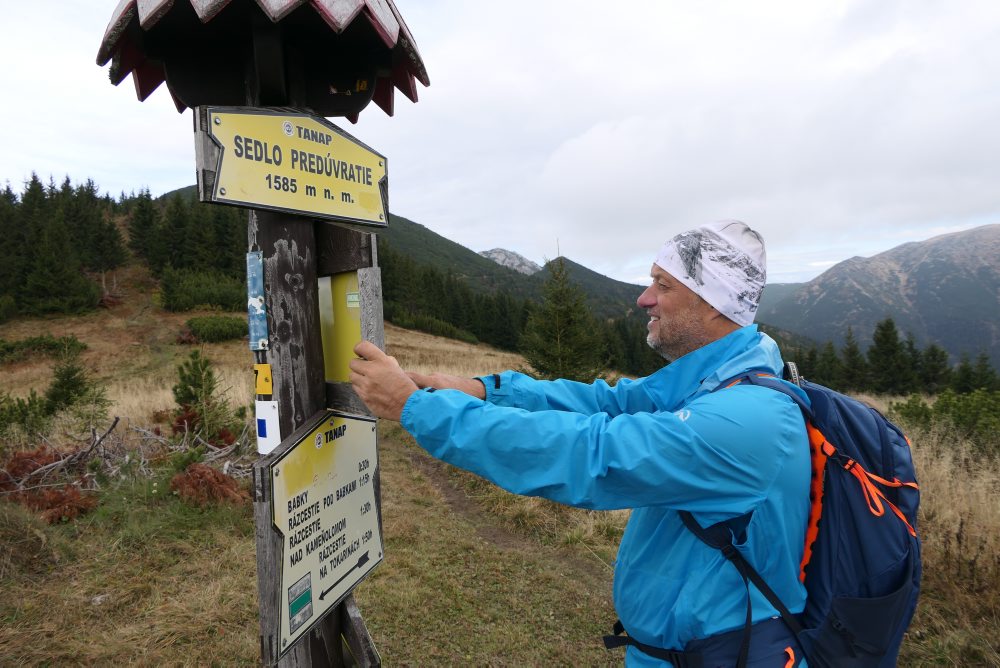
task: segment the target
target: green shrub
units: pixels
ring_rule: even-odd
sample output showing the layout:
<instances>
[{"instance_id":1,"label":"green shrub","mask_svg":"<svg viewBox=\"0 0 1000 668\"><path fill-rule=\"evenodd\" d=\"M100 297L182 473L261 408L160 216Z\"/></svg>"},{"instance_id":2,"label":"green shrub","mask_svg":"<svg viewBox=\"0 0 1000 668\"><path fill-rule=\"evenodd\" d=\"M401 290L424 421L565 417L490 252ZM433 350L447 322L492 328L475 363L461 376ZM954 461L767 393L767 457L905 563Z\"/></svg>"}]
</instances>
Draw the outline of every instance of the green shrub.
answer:
<instances>
[{"instance_id":1,"label":"green shrub","mask_svg":"<svg viewBox=\"0 0 1000 668\"><path fill-rule=\"evenodd\" d=\"M238 420L233 409L218 390L218 381L209 359L202 357L198 350L193 350L186 361L178 366L178 383L171 388L178 408L174 415L173 431L175 435L189 432L200 434L203 439L217 446L229 445L236 440L235 434L239 429Z\"/></svg>"},{"instance_id":2,"label":"green shrub","mask_svg":"<svg viewBox=\"0 0 1000 668\"><path fill-rule=\"evenodd\" d=\"M1000 454L1000 391L990 391L978 389L968 394L960 395L950 390L946 390L939 395L932 409L935 422L947 421L954 425L962 436L972 441L980 452L987 454Z\"/></svg>"},{"instance_id":3,"label":"green shrub","mask_svg":"<svg viewBox=\"0 0 1000 668\"><path fill-rule=\"evenodd\" d=\"M925 428L936 426L953 429L960 438L969 440L980 454L993 456L1000 455L1000 391L990 391L979 389L967 394L959 394L950 389L942 392L930 406L916 396L912 396L904 403L890 404L890 414L908 424Z\"/></svg>"},{"instance_id":4,"label":"green shrub","mask_svg":"<svg viewBox=\"0 0 1000 668\"><path fill-rule=\"evenodd\" d=\"M204 316L189 319L185 324L196 339L201 342L211 343L243 338L247 336L248 326L245 318L226 316Z\"/></svg>"},{"instance_id":5,"label":"green shrub","mask_svg":"<svg viewBox=\"0 0 1000 668\"><path fill-rule=\"evenodd\" d=\"M52 416L66 410L73 419L75 428L88 429L106 418L110 402L107 397L105 388L89 378L84 368L79 362L78 354L74 352L63 357L55 368L53 378L41 397L33 388L27 398L12 397L5 393L0 393L0 435L10 434L15 427L28 436L44 434L51 425Z\"/></svg>"},{"instance_id":6,"label":"green shrub","mask_svg":"<svg viewBox=\"0 0 1000 668\"><path fill-rule=\"evenodd\" d=\"M47 406L48 413L53 414L76 403L87 390L88 380L84 368L80 365L76 355L66 357L58 363L54 370L54 377L44 395Z\"/></svg>"},{"instance_id":7,"label":"green shrub","mask_svg":"<svg viewBox=\"0 0 1000 668\"><path fill-rule=\"evenodd\" d=\"M919 427L925 429L930 427L932 420L932 411L929 405L918 395L915 394L908 397L907 401L900 403L894 403L890 404L890 413L892 418L903 422L910 426Z\"/></svg>"},{"instance_id":8,"label":"green shrub","mask_svg":"<svg viewBox=\"0 0 1000 668\"><path fill-rule=\"evenodd\" d=\"M54 337L49 334L27 338L17 341L6 341L0 338L0 362L12 362L21 360L33 354L37 354L49 356L66 355L73 355L87 349L87 345L73 336Z\"/></svg>"},{"instance_id":9,"label":"green shrub","mask_svg":"<svg viewBox=\"0 0 1000 668\"><path fill-rule=\"evenodd\" d=\"M6 393L0 393L0 436L8 436L16 427L31 437L45 432L51 422L51 414L48 410L49 402L32 390L27 398L13 397Z\"/></svg>"},{"instance_id":10,"label":"green shrub","mask_svg":"<svg viewBox=\"0 0 1000 668\"><path fill-rule=\"evenodd\" d=\"M195 350L190 353L189 358L177 367L178 377L178 383L171 388L175 400L179 407L190 406L205 401L213 395L217 388L217 380L210 361L206 358L202 357L200 351Z\"/></svg>"},{"instance_id":11,"label":"green shrub","mask_svg":"<svg viewBox=\"0 0 1000 668\"><path fill-rule=\"evenodd\" d=\"M168 267L164 270L161 285L161 305L167 310L176 312L192 310L198 307L215 307L230 311L239 311L246 307L246 288L243 282L235 278L211 271L177 270Z\"/></svg>"}]
</instances>

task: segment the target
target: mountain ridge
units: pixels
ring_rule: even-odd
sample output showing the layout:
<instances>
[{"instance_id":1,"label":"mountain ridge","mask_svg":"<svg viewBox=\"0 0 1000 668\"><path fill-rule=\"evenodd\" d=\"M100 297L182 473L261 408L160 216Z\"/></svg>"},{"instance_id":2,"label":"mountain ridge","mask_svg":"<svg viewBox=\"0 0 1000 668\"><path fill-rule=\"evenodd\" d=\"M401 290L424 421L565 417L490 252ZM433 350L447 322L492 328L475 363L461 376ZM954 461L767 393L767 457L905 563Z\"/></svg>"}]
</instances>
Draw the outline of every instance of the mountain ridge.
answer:
<instances>
[{"instance_id":1,"label":"mountain ridge","mask_svg":"<svg viewBox=\"0 0 1000 668\"><path fill-rule=\"evenodd\" d=\"M767 284L756 319L767 330L790 341L785 332L818 344L828 341L842 347L849 326L862 349L868 346L877 323L891 316L903 338L911 334L919 348L934 342L946 350L954 363L963 355L973 357L986 351L994 366L1000 366L1000 233L1000 224L992 224L903 244L869 257L854 256L841 261L808 282ZM388 228L377 231L381 241L417 261L452 273L476 292L504 291L520 299L541 300L548 264L530 276L471 250L405 217L391 214ZM582 286L593 314L604 319L637 315L636 298L644 286L613 280L564 257L571 280ZM164 194L159 200L175 194L196 197L194 186ZM507 254L523 256L500 248Z\"/></svg>"},{"instance_id":2,"label":"mountain ridge","mask_svg":"<svg viewBox=\"0 0 1000 668\"><path fill-rule=\"evenodd\" d=\"M759 319L821 341L830 340L842 345L849 325L862 347L870 343L875 324L888 317L892 317L903 337L912 334L919 347L933 342L947 350L954 360L963 355L973 357L982 352L988 353L994 365L1000 363L1000 233L1000 223L936 236L921 242L908 242L868 258L856 256L840 262L810 281L792 289L785 288L762 302Z\"/></svg>"}]
</instances>

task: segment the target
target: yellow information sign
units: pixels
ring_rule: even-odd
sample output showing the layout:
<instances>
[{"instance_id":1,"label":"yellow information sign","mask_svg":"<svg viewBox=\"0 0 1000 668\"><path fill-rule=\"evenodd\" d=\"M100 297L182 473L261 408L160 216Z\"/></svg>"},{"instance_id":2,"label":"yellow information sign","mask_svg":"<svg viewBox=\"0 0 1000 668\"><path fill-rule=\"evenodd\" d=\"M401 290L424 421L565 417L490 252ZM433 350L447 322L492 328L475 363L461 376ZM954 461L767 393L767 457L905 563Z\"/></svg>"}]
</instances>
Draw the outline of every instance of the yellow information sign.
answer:
<instances>
[{"instance_id":1,"label":"yellow information sign","mask_svg":"<svg viewBox=\"0 0 1000 668\"><path fill-rule=\"evenodd\" d=\"M357 271L349 271L318 279L319 308L325 376L326 382L350 382L350 361L357 358L352 349L362 340L361 323L361 301Z\"/></svg>"},{"instance_id":2,"label":"yellow information sign","mask_svg":"<svg viewBox=\"0 0 1000 668\"><path fill-rule=\"evenodd\" d=\"M356 586L384 557L375 480L377 461L375 419L344 416L329 410L312 430L271 464L272 515L275 528L284 537L280 569L281 577L280 637L282 654Z\"/></svg>"},{"instance_id":3,"label":"yellow information sign","mask_svg":"<svg viewBox=\"0 0 1000 668\"><path fill-rule=\"evenodd\" d=\"M205 182L210 164L199 165L198 175L201 197L215 202L275 210L379 227L387 226L387 159L324 119L307 115L252 108L208 107L199 114L199 131L208 134L218 150L213 183ZM211 162L209 157L199 159L200 163Z\"/></svg>"}]
</instances>

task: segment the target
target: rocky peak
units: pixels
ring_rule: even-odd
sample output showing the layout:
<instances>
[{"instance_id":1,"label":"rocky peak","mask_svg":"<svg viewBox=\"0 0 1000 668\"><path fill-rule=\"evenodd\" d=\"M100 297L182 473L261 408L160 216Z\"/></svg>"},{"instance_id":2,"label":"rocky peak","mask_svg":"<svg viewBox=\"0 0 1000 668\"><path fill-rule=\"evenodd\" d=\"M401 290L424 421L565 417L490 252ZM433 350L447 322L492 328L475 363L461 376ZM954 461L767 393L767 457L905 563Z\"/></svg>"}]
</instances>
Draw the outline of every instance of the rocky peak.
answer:
<instances>
[{"instance_id":1,"label":"rocky peak","mask_svg":"<svg viewBox=\"0 0 1000 668\"><path fill-rule=\"evenodd\" d=\"M509 268L526 275L531 275L536 273L542 269L539 265L515 252L499 248L495 248L487 251L480 251L479 254L501 265Z\"/></svg>"}]
</instances>

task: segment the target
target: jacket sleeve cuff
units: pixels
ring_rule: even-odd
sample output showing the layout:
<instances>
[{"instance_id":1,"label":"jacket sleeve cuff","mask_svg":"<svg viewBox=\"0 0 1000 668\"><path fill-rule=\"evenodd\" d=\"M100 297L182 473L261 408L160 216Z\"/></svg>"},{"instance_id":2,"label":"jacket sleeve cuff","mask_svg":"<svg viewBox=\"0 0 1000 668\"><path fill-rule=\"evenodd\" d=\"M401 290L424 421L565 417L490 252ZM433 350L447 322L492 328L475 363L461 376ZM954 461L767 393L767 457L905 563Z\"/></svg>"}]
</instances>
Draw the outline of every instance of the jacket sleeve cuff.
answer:
<instances>
[{"instance_id":1,"label":"jacket sleeve cuff","mask_svg":"<svg viewBox=\"0 0 1000 668\"><path fill-rule=\"evenodd\" d=\"M412 393L404 405L400 417L400 423L403 428L412 435L414 435L415 417L419 410L422 402L429 398L429 395L434 392L434 388L426 388Z\"/></svg>"},{"instance_id":2,"label":"jacket sleeve cuff","mask_svg":"<svg viewBox=\"0 0 1000 668\"><path fill-rule=\"evenodd\" d=\"M503 405L508 405L513 393L513 378L515 373L511 371L481 376L477 378L484 384L486 392L486 401L496 404Z\"/></svg>"}]
</instances>

